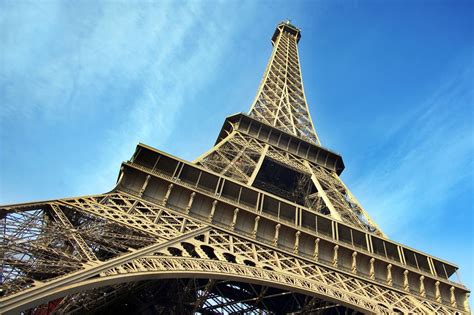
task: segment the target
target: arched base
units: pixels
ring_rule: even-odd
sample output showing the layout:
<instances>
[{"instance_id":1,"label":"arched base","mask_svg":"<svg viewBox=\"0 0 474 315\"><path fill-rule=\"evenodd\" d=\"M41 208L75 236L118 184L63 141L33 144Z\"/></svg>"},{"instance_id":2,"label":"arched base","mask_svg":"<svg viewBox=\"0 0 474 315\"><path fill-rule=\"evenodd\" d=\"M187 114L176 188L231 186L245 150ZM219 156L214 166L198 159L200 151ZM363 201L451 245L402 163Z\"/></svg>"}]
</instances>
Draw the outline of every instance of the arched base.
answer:
<instances>
[{"instance_id":1,"label":"arched base","mask_svg":"<svg viewBox=\"0 0 474 315\"><path fill-rule=\"evenodd\" d=\"M21 306L11 308L6 313L17 311L66 296L92 289L119 284L158 279L208 279L232 281L279 289L320 299L352 309L367 313L390 313L389 309L383 305L376 304L360 295L334 288L315 279L300 278L290 274L233 263L212 260L180 257L169 257L147 256L113 268L103 273L98 277L94 277L67 285L53 286L46 290L38 288L35 294L28 294L28 300L21 301Z\"/></svg>"},{"instance_id":2,"label":"arched base","mask_svg":"<svg viewBox=\"0 0 474 315\"><path fill-rule=\"evenodd\" d=\"M117 283L100 287L69 295L52 301L24 312L30 314L144 314L230 314L234 313L261 314L358 314L358 312L339 304L312 296L266 285L244 282L227 279L163 278Z\"/></svg>"}]
</instances>

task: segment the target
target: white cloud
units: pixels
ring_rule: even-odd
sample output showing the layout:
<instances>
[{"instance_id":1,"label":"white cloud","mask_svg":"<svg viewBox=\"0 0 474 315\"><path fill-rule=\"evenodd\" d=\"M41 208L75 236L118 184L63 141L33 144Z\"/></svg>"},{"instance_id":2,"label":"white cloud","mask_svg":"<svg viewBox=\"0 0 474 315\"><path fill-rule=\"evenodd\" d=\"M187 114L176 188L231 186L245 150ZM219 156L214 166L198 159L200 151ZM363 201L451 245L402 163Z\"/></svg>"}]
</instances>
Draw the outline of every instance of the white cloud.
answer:
<instances>
[{"instance_id":1,"label":"white cloud","mask_svg":"<svg viewBox=\"0 0 474 315\"><path fill-rule=\"evenodd\" d=\"M57 125L84 121L84 126L75 126L86 140L67 138L69 149L79 150L77 143L87 143L88 159L60 171L60 178L67 178L73 194L85 194L102 192L112 188L121 162L130 157L138 141L160 147L179 126L175 119L191 99L211 78L238 28L245 27L245 18L235 15L235 6L251 16L253 4L221 4L193 1L184 3L172 1L131 3L124 2L78 3L52 2L4 4L0 20L3 43L1 59L2 67L0 80L3 90L0 118L4 121L14 118L24 124L34 120L53 128ZM4 32L8 28L14 32ZM89 122L100 120L94 124Z\"/></svg>"},{"instance_id":2,"label":"white cloud","mask_svg":"<svg viewBox=\"0 0 474 315\"><path fill-rule=\"evenodd\" d=\"M415 107L410 114L404 115L396 127L386 133L388 146L379 146L374 149L379 159L368 172L355 183L352 190L375 220L388 235L398 234L409 221L429 223L437 218L442 210L436 206L456 194L462 193L467 181L473 177L474 137L470 119L462 116L466 112L465 106L472 106L473 89L471 83L474 67L470 64L464 72L454 75L445 82L448 82L423 104Z\"/></svg>"},{"instance_id":3,"label":"white cloud","mask_svg":"<svg viewBox=\"0 0 474 315\"><path fill-rule=\"evenodd\" d=\"M124 118L121 123L109 132L107 143L102 149L101 158L86 166L89 173L81 178L76 193L104 191L104 187L111 187L116 176L121 161L129 159L138 141L159 147L180 126L176 124L176 117L191 99L209 79L215 70L215 66L222 57L232 36L228 34L233 32L238 24L235 18L228 20L228 15L222 15L218 8L206 12L207 20L203 22L204 8L194 5L177 9L169 8L168 12L160 15L160 28L153 24L157 18L152 12L140 12L140 32L143 36L136 40L150 42L140 57L147 61L142 68L135 66L125 66L125 73L140 73L143 85L141 92L124 114ZM120 58L120 45L106 49L113 55L118 52L119 62L126 62L127 57ZM217 25L226 25L226 32L221 35L222 29ZM108 24L103 28L108 28L114 19L108 19ZM97 30L108 35L107 30ZM216 40L220 35L228 37Z\"/></svg>"}]
</instances>

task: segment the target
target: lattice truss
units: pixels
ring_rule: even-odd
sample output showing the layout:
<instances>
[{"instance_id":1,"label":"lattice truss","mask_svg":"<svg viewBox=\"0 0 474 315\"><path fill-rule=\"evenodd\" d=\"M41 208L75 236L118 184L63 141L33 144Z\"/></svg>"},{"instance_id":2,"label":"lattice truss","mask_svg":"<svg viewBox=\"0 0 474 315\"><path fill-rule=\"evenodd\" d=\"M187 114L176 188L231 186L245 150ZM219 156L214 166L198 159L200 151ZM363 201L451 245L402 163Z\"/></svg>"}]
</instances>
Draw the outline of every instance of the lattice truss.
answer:
<instances>
[{"instance_id":1,"label":"lattice truss","mask_svg":"<svg viewBox=\"0 0 474 315\"><path fill-rule=\"evenodd\" d=\"M374 232L379 235L384 235L378 227L356 200L335 172L328 170L321 166L312 164L304 159L275 147L246 134L233 130L224 139L195 162L200 165L215 172L247 184L253 184L262 161L267 157L276 162L302 174L299 193L305 195L305 201L303 205L319 213L329 215L344 222L354 225L370 232ZM318 187L319 193L307 194L310 181ZM276 191L277 187L270 187L270 192L285 196L285 191ZM291 199L291 195L286 195L286 199Z\"/></svg>"},{"instance_id":2,"label":"lattice truss","mask_svg":"<svg viewBox=\"0 0 474 315\"><path fill-rule=\"evenodd\" d=\"M300 66L297 48L297 35L292 34L288 31L286 26L279 26L280 33L274 44L273 52L265 73L255 100L250 111L250 115L266 123L314 143L320 144L310 116L304 93Z\"/></svg>"},{"instance_id":3,"label":"lattice truss","mask_svg":"<svg viewBox=\"0 0 474 315\"><path fill-rule=\"evenodd\" d=\"M306 295L261 285L224 280L206 279L184 279L151 280L108 286L71 295L66 298L53 301L35 308L35 312L54 309L54 314L79 314L84 312L96 314L139 313L152 312L156 314L190 314L194 313L215 314L277 314L293 312L295 314L328 314L328 310L335 314L342 314L348 309L341 305Z\"/></svg>"},{"instance_id":4,"label":"lattice truss","mask_svg":"<svg viewBox=\"0 0 474 315\"><path fill-rule=\"evenodd\" d=\"M327 198L325 199L321 197L311 198L312 196L308 198L311 203L307 206L320 212L325 208L320 205L326 202L325 207L331 207L339 215L342 221L356 226L379 235L383 235L377 225L371 219L344 184L337 174L322 167L313 165L311 169L315 179L314 180L318 182Z\"/></svg>"},{"instance_id":5,"label":"lattice truss","mask_svg":"<svg viewBox=\"0 0 474 315\"><path fill-rule=\"evenodd\" d=\"M314 260L305 258L251 238L241 236L224 228L218 228L161 205L153 204L127 194L118 193L24 205L2 209L2 305L8 309L41 301L52 301L32 311L51 308L57 313L74 313L95 310L101 305L110 308L137 305L152 307L158 312L173 309L177 312L230 313L254 312L268 314L287 312L323 312L329 309L339 310L347 307L361 311L386 314L398 311L413 313L452 313L452 308L356 277L347 272L320 265ZM169 278L173 280L152 281L153 278ZM51 299L54 295L62 298Z\"/></svg>"},{"instance_id":6,"label":"lattice truss","mask_svg":"<svg viewBox=\"0 0 474 315\"><path fill-rule=\"evenodd\" d=\"M113 194L26 205L15 208L1 210L2 227L2 295L8 295L32 286L36 283L58 277L83 268L85 264L96 264L142 247L161 242L198 227L194 222L177 217L166 211L119 194Z\"/></svg>"},{"instance_id":7,"label":"lattice truss","mask_svg":"<svg viewBox=\"0 0 474 315\"><path fill-rule=\"evenodd\" d=\"M265 145L259 141L247 135L233 131L223 140L219 144L215 146L204 156L197 161L198 164L206 168L223 175L245 183L249 182L253 174L256 170L258 162L264 150Z\"/></svg>"}]
</instances>

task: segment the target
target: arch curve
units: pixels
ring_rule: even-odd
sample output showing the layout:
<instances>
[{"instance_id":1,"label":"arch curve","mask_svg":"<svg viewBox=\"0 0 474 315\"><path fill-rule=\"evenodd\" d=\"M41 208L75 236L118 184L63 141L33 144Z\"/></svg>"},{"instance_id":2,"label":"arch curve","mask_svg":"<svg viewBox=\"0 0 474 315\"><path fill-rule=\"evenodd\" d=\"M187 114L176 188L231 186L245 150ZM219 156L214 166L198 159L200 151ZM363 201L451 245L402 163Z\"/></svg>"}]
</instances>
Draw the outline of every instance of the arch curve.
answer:
<instances>
[{"instance_id":1,"label":"arch curve","mask_svg":"<svg viewBox=\"0 0 474 315\"><path fill-rule=\"evenodd\" d=\"M294 275L282 272L216 260L188 257L149 256L136 259L111 269L97 277L92 278L63 286L59 286L54 290L41 291L34 295L30 296L28 300L16 307L8 310L6 314L13 313L59 298L72 294L100 287L126 282L149 280L191 278L200 279L228 280L265 286L294 292L339 304L357 311L368 313L389 314L390 310L352 292L333 288L314 279L297 277Z\"/></svg>"}]
</instances>

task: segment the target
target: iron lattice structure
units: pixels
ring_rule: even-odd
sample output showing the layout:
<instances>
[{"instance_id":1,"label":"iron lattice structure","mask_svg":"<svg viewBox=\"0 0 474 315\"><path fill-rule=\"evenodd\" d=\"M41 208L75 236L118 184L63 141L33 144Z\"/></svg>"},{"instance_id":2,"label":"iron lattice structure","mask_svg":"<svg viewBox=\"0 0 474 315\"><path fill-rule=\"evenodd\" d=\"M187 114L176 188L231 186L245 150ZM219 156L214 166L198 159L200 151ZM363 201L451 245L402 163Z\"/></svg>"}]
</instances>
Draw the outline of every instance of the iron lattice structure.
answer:
<instances>
[{"instance_id":1,"label":"iron lattice structure","mask_svg":"<svg viewBox=\"0 0 474 315\"><path fill-rule=\"evenodd\" d=\"M138 145L134 156L122 165L115 188L108 194L3 206L0 211L2 225L0 313L55 314L100 313L177 314L196 313L209 314L252 313L275 314L287 313L336 314L349 312L376 313L470 313L467 288L451 279L458 266L389 240L371 219L339 178L344 166L341 156L322 147L313 126L304 94L297 47L301 31L287 22L278 25L272 38L273 52L249 114L228 116L213 148L191 163L142 144Z\"/></svg>"}]
</instances>

